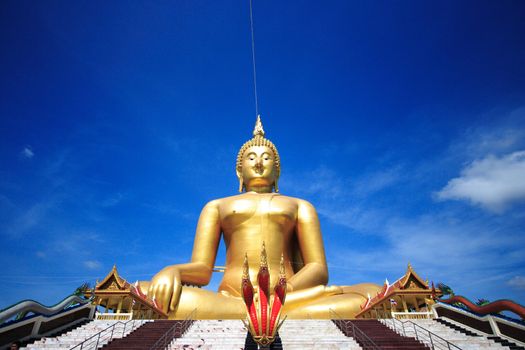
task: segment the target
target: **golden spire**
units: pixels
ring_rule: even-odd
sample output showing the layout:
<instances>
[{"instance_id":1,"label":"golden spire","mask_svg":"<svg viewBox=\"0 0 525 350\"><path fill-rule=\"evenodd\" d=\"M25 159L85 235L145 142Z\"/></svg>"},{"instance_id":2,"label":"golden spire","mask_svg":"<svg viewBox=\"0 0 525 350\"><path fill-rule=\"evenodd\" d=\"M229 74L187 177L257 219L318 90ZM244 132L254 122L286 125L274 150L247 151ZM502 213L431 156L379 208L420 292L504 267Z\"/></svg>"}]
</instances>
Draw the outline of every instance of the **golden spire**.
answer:
<instances>
[{"instance_id":1,"label":"golden spire","mask_svg":"<svg viewBox=\"0 0 525 350\"><path fill-rule=\"evenodd\" d=\"M245 253L244 261L243 266L243 273L242 278L245 279L249 279L249 267L247 253Z\"/></svg>"},{"instance_id":2,"label":"golden spire","mask_svg":"<svg viewBox=\"0 0 525 350\"><path fill-rule=\"evenodd\" d=\"M258 115L256 121L253 133L254 138L255 137L259 136L264 137L265 134L261 120L260 115Z\"/></svg>"},{"instance_id":3,"label":"golden spire","mask_svg":"<svg viewBox=\"0 0 525 350\"><path fill-rule=\"evenodd\" d=\"M280 277L283 278L285 277L285 271L284 260L284 256L285 255L281 254L280 263L279 272L280 270Z\"/></svg>"},{"instance_id":4,"label":"golden spire","mask_svg":"<svg viewBox=\"0 0 525 350\"><path fill-rule=\"evenodd\" d=\"M260 265L262 267L266 267L268 266L267 261L267 256L265 246L265 242L263 241L261 250Z\"/></svg>"}]
</instances>

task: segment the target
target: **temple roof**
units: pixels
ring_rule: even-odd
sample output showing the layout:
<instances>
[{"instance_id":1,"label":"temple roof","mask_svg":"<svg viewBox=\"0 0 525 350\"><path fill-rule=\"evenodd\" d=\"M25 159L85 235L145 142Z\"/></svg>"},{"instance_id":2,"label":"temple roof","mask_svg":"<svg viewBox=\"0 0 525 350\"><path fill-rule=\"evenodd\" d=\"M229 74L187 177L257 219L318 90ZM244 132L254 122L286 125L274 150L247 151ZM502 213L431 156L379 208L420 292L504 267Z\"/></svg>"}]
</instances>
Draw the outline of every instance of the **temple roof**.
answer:
<instances>
[{"instance_id":1,"label":"temple roof","mask_svg":"<svg viewBox=\"0 0 525 350\"><path fill-rule=\"evenodd\" d=\"M361 313L370 308L382 302L386 299L395 294L414 293L422 292L426 294L432 292L427 282L424 281L413 269L409 262L405 274L391 284L386 279L381 291L377 293L374 297L369 296L366 302L361 307Z\"/></svg>"},{"instance_id":2,"label":"temple roof","mask_svg":"<svg viewBox=\"0 0 525 350\"><path fill-rule=\"evenodd\" d=\"M104 279L100 282L96 284L95 290L129 290L130 284L124 279L120 277L117 270L116 265L114 265L112 269Z\"/></svg>"}]
</instances>

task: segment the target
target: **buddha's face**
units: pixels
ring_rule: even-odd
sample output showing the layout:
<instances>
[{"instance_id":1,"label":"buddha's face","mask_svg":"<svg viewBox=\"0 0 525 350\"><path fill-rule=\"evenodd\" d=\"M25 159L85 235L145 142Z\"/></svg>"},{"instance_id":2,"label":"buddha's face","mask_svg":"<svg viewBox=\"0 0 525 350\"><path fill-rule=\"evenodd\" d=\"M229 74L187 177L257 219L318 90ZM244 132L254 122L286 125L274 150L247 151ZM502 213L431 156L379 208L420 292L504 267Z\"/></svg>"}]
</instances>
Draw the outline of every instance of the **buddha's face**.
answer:
<instances>
[{"instance_id":1,"label":"buddha's face","mask_svg":"<svg viewBox=\"0 0 525 350\"><path fill-rule=\"evenodd\" d=\"M275 166L275 156L272 150L266 146L251 146L244 152L242 160L242 173L237 175L242 176L243 182L249 192L254 187L269 187L271 189L277 178L277 172Z\"/></svg>"}]
</instances>

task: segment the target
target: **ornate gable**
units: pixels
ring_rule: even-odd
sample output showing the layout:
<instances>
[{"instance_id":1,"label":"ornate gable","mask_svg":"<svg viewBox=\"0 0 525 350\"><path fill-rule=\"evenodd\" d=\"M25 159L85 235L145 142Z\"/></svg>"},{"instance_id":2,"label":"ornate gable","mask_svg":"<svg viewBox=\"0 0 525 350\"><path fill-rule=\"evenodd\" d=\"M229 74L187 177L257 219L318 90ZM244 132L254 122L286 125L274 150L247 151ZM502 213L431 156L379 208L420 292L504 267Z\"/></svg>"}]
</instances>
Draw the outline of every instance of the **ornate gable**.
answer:
<instances>
[{"instance_id":1,"label":"ornate gable","mask_svg":"<svg viewBox=\"0 0 525 350\"><path fill-rule=\"evenodd\" d=\"M405 275L400 280L400 289L410 290L417 289L428 289L429 287L427 283L420 277L417 274L412 268L411 264L409 262Z\"/></svg>"},{"instance_id":2,"label":"ornate gable","mask_svg":"<svg viewBox=\"0 0 525 350\"><path fill-rule=\"evenodd\" d=\"M123 290L128 290L129 285L124 279L119 276L115 264L112 269L109 273L101 282L96 285L95 290L110 290L114 291Z\"/></svg>"}]
</instances>

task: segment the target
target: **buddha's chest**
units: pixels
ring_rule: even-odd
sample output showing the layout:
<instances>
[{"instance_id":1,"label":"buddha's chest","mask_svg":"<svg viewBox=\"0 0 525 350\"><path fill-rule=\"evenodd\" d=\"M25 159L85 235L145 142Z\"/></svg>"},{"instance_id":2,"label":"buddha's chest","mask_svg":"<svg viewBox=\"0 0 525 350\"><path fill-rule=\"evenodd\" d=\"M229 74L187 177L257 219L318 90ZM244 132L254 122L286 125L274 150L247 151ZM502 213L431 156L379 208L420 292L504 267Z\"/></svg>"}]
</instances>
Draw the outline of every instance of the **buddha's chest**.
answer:
<instances>
[{"instance_id":1,"label":"buddha's chest","mask_svg":"<svg viewBox=\"0 0 525 350\"><path fill-rule=\"evenodd\" d=\"M258 196L249 196L232 200L220 207L220 216L221 226L225 234L233 233L238 229L255 229L259 230L264 229L287 231L296 224L297 212L297 204L285 197L273 195L262 195Z\"/></svg>"}]
</instances>

